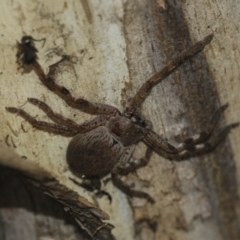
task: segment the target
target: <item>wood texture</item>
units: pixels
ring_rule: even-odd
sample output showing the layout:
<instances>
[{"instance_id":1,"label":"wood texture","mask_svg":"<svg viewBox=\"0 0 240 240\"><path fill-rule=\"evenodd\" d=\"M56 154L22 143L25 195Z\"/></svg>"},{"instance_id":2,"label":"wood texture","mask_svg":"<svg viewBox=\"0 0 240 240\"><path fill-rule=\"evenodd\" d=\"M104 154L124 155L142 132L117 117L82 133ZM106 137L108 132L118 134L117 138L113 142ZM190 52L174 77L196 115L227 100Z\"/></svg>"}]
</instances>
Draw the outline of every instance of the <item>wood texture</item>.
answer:
<instances>
[{"instance_id":1,"label":"wood texture","mask_svg":"<svg viewBox=\"0 0 240 240\"><path fill-rule=\"evenodd\" d=\"M35 38L47 38L44 48L38 44L40 62L47 72L48 66L56 62L62 53L71 55L73 62L58 69L57 81L72 91L75 96L81 96L96 102L109 103L122 110L128 101L145 80L155 73L173 57L210 33L214 33L214 39L204 52L187 62L153 90L142 107L143 114L154 124L154 130L174 143L176 138L181 140L204 129L215 109L228 101L229 106L216 129L216 132L227 124L240 121L239 100L239 40L240 5L237 0L216 2L208 0L189 0L181 1L165 0L62 1L46 1L14 0L13 2L1 1L0 27L1 31L0 88L1 100L0 121L2 126L0 140L21 156L25 156L44 168L52 171L61 183L76 191L93 202L110 215L110 223L116 226L113 233L117 239L161 239L188 240L239 239L239 193L240 151L238 147L240 142L239 128L232 131L226 140L211 153L179 163L174 163L154 154L148 166L127 177L127 182L150 193L156 199L156 204L152 205L141 199L130 200L110 183L103 187L114 197L111 205L107 198L97 199L68 179L74 177L68 169L65 159L66 148L70 139L35 130L19 117L5 112L5 106L21 107L39 119L50 121L39 109L26 103L27 97L34 97L43 100L60 113L80 123L90 119L89 115L70 108L60 99L42 85L33 71L22 74L16 63L16 40L20 40L23 35L31 35ZM50 231L56 223L50 212L44 211L44 216L50 219L44 226L36 220L31 224L28 220L40 218L34 208L28 211L27 204L14 206L18 213L22 211L28 214L23 220L12 222L15 236L9 236L10 228L3 227L3 239L28 239L18 234L17 229L36 228L42 230L34 233L36 238L50 237ZM22 197L27 200L30 196L13 193L16 187L6 181L7 177L13 178L9 170L1 169L1 197L7 187L14 197ZM0 204L1 225L6 227L6 213L12 205ZM142 156L144 145L140 144L133 157ZM80 232L75 234L71 227L71 239L78 239ZM36 206L42 204L32 191ZM12 210L8 214L13 218L18 215ZM57 233L51 238L62 239ZM62 222L61 227L66 226L66 222ZM48 228L45 235L41 232Z\"/></svg>"}]
</instances>

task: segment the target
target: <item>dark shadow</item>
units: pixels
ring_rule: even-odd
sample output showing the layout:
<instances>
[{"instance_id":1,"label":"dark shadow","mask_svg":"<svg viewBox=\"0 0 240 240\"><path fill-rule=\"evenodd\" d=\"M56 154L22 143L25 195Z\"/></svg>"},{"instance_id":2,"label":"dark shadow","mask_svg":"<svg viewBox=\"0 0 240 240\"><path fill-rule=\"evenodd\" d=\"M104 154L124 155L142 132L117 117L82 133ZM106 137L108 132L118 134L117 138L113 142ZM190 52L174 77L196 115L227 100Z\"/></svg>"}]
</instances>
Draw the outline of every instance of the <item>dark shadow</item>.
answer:
<instances>
[{"instance_id":1,"label":"dark shadow","mask_svg":"<svg viewBox=\"0 0 240 240\"><path fill-rule=\"evenodd\" d=\"M16 209L20 208L25 209L30 212L37 217L38 214L44 215L52 218L57 220L59 219L64 220L63 227L59 226L60 232L64 227L66 225L70 225L74 227L75 231L75 239L82 239L86 240L91 239L85 231L80 228L73 218L64 211L63 206L56 201L46 195L39 189L38 189L28 182L21 173L15 170L6 167L0 166L0 216L1 214L1 209ZM36 224L37 220L36 222L32 224ZM40 228L42 226L37 226Z\"/></svg>"}]
</instances>

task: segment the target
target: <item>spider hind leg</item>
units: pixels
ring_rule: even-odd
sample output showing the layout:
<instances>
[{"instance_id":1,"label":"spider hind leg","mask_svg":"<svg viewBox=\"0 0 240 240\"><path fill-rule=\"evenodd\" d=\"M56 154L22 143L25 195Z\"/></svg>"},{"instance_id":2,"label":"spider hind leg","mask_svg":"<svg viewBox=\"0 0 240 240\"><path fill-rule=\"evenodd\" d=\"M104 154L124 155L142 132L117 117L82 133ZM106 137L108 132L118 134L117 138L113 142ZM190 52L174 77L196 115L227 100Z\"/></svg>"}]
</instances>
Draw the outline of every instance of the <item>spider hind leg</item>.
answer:
<instances>
[{"instance_id":1,"label":"spider hind leg","mask_svg":"<svg viewBox=\"0 0 240 240\"><path fill-rule=\"evenodd\" d=\"M204 142L200 142L197 144L193 144L189 145L185 148L179 151L179 155L181 158L185 158L190 156L194 154L203 154L208 152L215 148L229 133L231 129L232 129L239 126L239 123L234 123L227 126L218 133L217 136L214 137L213 140Z\"/></svg>"},{"instance_id":2,"label":"spider hind leg","mask_svg":"<svg viewBox=\"0 0 240 240\"><path fill-rule=\"evenodd\" d=\"M230 130L240 125L238 123L234 123L229 125L224 128L215 136L208 140L211 136L214 128L219 119L222 112L226 109L228 105L226 104L216 110L211 119L208 125L207 130L195 135L192 137L187 139L181 143L176 147L175 147L162 138L156 133L150 130L145 136L143 140L146 144L157 152L162 153L170 160L180 161L190 157L194 155L199 155L204 154L210 151L216 147L228 134Z\"/></svg>"}]
</instances>

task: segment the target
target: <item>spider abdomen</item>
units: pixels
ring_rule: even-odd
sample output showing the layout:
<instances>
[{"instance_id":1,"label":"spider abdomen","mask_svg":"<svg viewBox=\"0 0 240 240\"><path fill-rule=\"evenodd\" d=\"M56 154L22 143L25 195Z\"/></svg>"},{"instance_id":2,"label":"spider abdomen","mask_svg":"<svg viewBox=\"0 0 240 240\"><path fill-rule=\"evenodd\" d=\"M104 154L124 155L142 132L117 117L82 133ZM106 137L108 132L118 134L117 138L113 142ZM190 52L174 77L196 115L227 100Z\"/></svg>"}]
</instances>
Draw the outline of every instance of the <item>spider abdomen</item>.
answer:
<instances>
[{"instance_id":1,"label":"spider abdomen","mask_svg":"<svg viewBox=\"0 0 240 240\"><path fill-rule=\"evenodd\" d=\"M122 145L111 135L106 127L102 126L88 132L76 135L69 144L67 151L67 159L70 169L76 174L82 176L82 175L89 176L95 175L102 176L108 174L114 166L120 157L123 151Z\"/></svg>"}]
</instances>

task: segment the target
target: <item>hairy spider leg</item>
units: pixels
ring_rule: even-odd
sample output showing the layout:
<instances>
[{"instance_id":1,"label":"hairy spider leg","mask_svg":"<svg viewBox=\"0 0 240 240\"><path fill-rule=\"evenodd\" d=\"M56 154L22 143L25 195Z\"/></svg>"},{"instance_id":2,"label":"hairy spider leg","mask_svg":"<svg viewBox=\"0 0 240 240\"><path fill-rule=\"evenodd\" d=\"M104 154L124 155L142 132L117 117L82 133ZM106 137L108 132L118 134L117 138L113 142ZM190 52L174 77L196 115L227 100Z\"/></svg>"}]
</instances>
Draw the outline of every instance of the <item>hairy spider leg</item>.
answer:
<instances>
[{"instance_id":1,"label":"hairy spider leg","mask_svg":"<svg viewBox=\"0 0 240 240\"><path fill-rule=\"evenodd\" d=\"M76 128L79 126L73 120L66 118L59 114L54 112L51 107L50 107L44 102L40 100L33 98L28 98L27 101L32 104L38 107L44 112L46 113L46 115L56 123L60 124L61 125L67 126L71 128Z\"/></svg>"},{"instance_id":2,"label":"hairy spider leg","mask_svg":"<svg viewBox=\"0 0 240 240\"><path fill-rule=\"evenodd\" d=\"M93 129L103 125L113 116L111 115L101 115L96 117L89 121L79 124L76 123L72 120L64 117L60 114L54 112L51 107L50 107L45 103L37 99L33 98L28 98L28 102L29 102L34 105L38 106L41 110L45 112L47 116L55 122L61 125L63 125L76 130L79 132L77 133L82 133L87 132Z\"/></svg>"},{"instance_id":3,"label":"hairy spider leg","mask_svg":"<svg viewBox=\"0 0 240 240\"><path fill-rule=\"evenodd\" d=\"M213 34L209 34L211 35L206 36L203 40L196 42L193 46L188 49L184 51L178 56L170 62L158 72L149 79L143 84L135 95L130 102L128 106L125 111L126 116L127 115L132 115L136 110L139 107L149 94L151 92L152 88L158 84L167 77L182 64L188 59L194 56L198 53L202 51L206 45L210 43L213 37Z\"/></svg>"},{"instance_id":4,"label":"hairy spider leg","mask_svg":"<svg viewBox=\"0 0 240 240\"><path fill-rule=\"evenodd\" d=\"M73 121L58 114L54 112L53 111L48 105L41 101L36 99L28 99L30 103L36 104L55 122L59 124L55 124L42 121L39 121L34 118L26 112L24 110L12 107L6 107L6 110L10 112L11 113L16 113L27 121L34 127L41 130L61 135L66 136L74 136L79 133L82 133L90 131L93 129L105 124L105 122L112 116L110 115L102 115L98 116L91 120L78 125ZM75 128L73 124L73 122L76 126ZM57 125L60 124L62 125Z\"/></svg>"},{"instance_id":5,"label":"hairy spider leg","mask_svg":"<svg viewBox=\"0 0 240 240\"><path fill-rule=\"evenodd\" d=\"M30 124L38 129L53 133L61 135L71 137L69 136L74 136L78 133L77 130L70 128L66 126L62 126L57 124L40 121L37 120L27 113L24 110L12 107L6 107L6 110L11 113L16 113L30 123L32 123Z\"/></svg>"},{"instance_id":6,"label":"hairy spider leg","mask_svg":"<svg viewBox=\"0 0 240 240\"><path fill-rule=\"evenodd\" d=\"M232 129L239 126L239 123L234 123L227 126L215 137L214 136L214 140L210 142L205 142L195 145L193 145L186 147L186 149L179 151L179 156L182 158L186 158L191 156L194 154L203 154L208 152L216 147L222 140L226 138L230 131Z\"/></svg>"},{"instance_id":7,"label":"hairy spider leg","mask_svg":"<svg viewBox=\"0 0 240 240\"><path fill-rule=\"evenodd\" d=\"M148 194L144 192L136 190L133 189L120 179L117 173L113 172L112 174L112 178L113 184L123 192L128 195L132 197L144 198L148 200L149 202L154 203L155 203L155 200Z\"/></svg>"},{"instance_id":8,"label":"hairy spider leg","mask_svg":"<svg viewBox=\"0 0 240 240\"><path fill-rule=\"evenodd\" d=\"M231 129L236 127L239 126L239 123L235 123L227 126L216 136L215 136L213 141L211 142L203 142L195 145L191 145L187 146L184 148L180 148L180 150L167 142L163 139L156 133L152 131L149 131L145 136L143 140L148 146L159 152L165 151L167 155L180 157L180 159L178 158L169 159L171 160L180 161L195 154L203 154L215 148L228 134Z\"/></svg>"},{"instance_id":9,"label":"hairy spider leg","mask_svg":"<svg viewBox=\"0 0 240 240\"><path fill-rule=\"evenodd\" d=\"M67 104L74 108L78 109L82 111L90 114L95 115L108 114L106 115L119 113L118 109L112 106L105 104L91 102L83 98L77 98L73 97L68 89L63 86L57 84L54 79L50 76L49 75L50 72L51 75L54 70L50 69L55 68L57 63L54 64L49 67L49 72L46 76L41 66L38 62L37 60L34 60L31 65L32 65L36 73L41 81L48 89L52 91L58 95L64 100L65 100ZM58 63L62 62L62 60L61 59Z\"/></svg>"},{"instance_id":10,"label":"hairy spider leg","mask_svg":"<svg viewBox=\"0 0 240 240\"><path fill-rule=\"evenodd\" d=\"M135 159L131 161L127 161L119 166L117 168L117 172L121 175L126 175L130 173L131 172L133 172L142 167L146 166L150 160L151 157L153 152L153 149L149 147L148 146L145 152L145 156L139 159Z\"/></svg>"},{"instance_id":11,"label":"hairy spider leg","mask_svg":"<svg viewBox=\"0 0 240 240\"><path fill-rule=\"evenodd\" d=\"M124 150L124 152L119 161L120 164L117 164L114 168L112 175L112 178L113 184L123 192L131 197L135 197L144 198L153 203L155 202L151 196L147 193L137 190L132 189L132 188L125 183L121 179L118 175L127 175L127 174L136 170L146 165L149 161L153 151L152 149L148 147L143 158L131 161L129 161L132 155L135 145L128 147Z\"/></svg>"},{"instance_id":12,"label":"hairy spider leg","mask_svg":"<svg viewBox=\"0 0 240 240\"><path fill-rule=\"evenodd\" d=\"M222 113L228 106L228 104L225 104L217 109L213 115L210 121L206 130L201 132L200 133L195 135L192 137L185 140L176 147L178 150L179 151L183 150L192 145L195 145L199 143L202 143L208 140L211 135L214 128L220 117Z\"/></svg>"}]
</instances>

